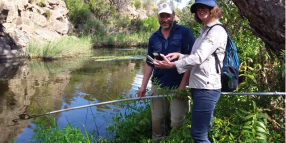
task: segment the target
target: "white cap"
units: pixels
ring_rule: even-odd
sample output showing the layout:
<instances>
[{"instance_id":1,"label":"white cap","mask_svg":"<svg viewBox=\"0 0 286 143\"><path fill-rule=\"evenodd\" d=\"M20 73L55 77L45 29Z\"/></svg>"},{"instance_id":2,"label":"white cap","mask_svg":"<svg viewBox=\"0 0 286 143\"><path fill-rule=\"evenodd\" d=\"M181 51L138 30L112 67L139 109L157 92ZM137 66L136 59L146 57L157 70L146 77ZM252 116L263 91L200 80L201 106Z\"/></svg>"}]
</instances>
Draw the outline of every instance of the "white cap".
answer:
<instances>
[{"instance_id":1,"label":"white cap","mask_svg":"<svg viewBox=\"0 0 286 143\"><path fill-rule=\"evenodd\" d=\"M158 14L163 13L165 13L172 14L174 10L173 6L169 3L167 2L163 2L165 3L160 4L158 8Z\"/></svg>"}]
</instances>

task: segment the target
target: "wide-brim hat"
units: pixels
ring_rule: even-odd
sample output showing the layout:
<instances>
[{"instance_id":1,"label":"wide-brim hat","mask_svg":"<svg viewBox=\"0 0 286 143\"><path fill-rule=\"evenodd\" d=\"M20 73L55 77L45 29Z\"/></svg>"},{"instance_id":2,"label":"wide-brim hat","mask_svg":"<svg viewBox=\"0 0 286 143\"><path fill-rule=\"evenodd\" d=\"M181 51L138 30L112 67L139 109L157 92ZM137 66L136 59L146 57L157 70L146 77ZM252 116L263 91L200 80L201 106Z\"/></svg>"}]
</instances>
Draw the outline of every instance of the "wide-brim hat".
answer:
<instances>
[{"instance_id":1,"label":"wide-brim hat","mask_svg":"<svg viewBox=\"0 0 286 143\"><path fill-rule=\"evenodd\" d=\"M190 9L192 13L195 13L196 11L196 5L198 4L202 4L206 5L210 7L215 7L217 4L216 0L195 0L195 2L191 7Z\"/></svg>"}]
</instances>

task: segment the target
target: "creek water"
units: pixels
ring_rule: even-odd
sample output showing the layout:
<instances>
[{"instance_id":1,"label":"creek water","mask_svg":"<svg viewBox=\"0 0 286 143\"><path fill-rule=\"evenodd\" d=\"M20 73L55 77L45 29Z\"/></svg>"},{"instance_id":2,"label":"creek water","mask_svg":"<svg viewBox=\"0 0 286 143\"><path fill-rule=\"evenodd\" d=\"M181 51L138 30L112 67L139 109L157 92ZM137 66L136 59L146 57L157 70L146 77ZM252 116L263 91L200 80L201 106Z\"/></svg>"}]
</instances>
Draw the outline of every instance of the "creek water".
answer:
<instances>
[{"instance_id":1,"label":"creek water","mask_svg":"<svg viewBox=\"0 0 286 143\"><path fill-rule=\"evenodd\" d=\"M0 142L9 142L14 138L17 143L23 143L31 141L34 134L33 130L36 125L35 120L44 120L44 117L39 117L28 119L22 116L37 114L42 114L48 111L52 111L101 102L114 100L118 99L118 95L127 97L131 96L136 97L137 91L141 84L143 75L143 71L145 63L145 58L143 55L147 52L144 50L135 52L131 50L117 49L109 50L98 49L90 56L50 61L31 60L21 59L23 60L2 61L0 64L0 130L1 128ZM112 137L107 135L105 127L111 124L111 118L117 114L128 112L116 104L109 104L73 110L52 114L55 119L60 130L69 124L79 128L85 135L84 128L89 132L94 131L95 136L100 136L107 139ZM120 56L131 56L128 58L121 58L121 60L112 60L111 56L119 57ZM99 55L107 58L99 58ZM150 88L150 81L148 86Z\"/></svg>"}]
</instances>

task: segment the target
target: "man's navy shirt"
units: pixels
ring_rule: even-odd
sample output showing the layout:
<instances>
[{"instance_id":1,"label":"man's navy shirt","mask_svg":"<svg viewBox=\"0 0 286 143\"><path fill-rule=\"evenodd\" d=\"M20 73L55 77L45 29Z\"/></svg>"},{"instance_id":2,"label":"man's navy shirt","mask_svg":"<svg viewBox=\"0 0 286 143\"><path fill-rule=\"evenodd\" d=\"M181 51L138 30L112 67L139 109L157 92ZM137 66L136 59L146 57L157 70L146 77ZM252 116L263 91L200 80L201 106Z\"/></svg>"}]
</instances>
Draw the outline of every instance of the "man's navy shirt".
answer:
<instances>
[{"instance_id":1,"label":"man's navy shirt","mask_svg":"<svg viewBox=\"0 0 286 143\"><path fill-rule=\"evenodd\" d=\"M155 32L152 35L149 39L148 48L148 55L150 55L153 59L154 57L153 52L159 52L162 54L166 55L170 53L177 52L184 54L190 54L191 52L192 47L195 41L193 34L190 29L184 26L178 25L174 22L171 30L166 41L161 31L161 27ZM152 84L160 85L160 87L163 87L176 88L179 86L183 76L183 74L179 74L176 69L161 69L154 67L154 65L149 63L152 62L148 59L146 59L147 64L154 68L153 73L152 79Z\"/></svg>"}]
</instances>

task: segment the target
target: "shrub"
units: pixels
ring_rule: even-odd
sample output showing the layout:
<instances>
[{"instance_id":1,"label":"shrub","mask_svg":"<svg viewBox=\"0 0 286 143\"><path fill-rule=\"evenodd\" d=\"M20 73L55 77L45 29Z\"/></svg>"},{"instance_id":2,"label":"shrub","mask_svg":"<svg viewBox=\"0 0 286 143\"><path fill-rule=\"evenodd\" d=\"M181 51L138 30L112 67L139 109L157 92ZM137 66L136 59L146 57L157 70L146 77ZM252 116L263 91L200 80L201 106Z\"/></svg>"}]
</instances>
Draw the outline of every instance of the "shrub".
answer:
<instances>
[{"instance_id":1,"label":"shrub","mask_svg":"<svg viewBox=\"0 0 286 143\"><path fill-rule=\"evenodd\" d=\"M81 24L81 23L85 22L89 13L91 13L90 9L89 11L89 6L83 1L85 0L64 0L66 4L68 11L69 9L68 17L69 15L69 20L75 25Z\"/></svg>"},{"instance_id":2,"label":"shrub","mask_svg":"<svg viewBox=\"0 0 286 143\"><path fill-rule=\"evenodd\" d=\"M145 0L143 3L143 8L147 10L148 10L150 5L152 5L152 0Z\"/></svg>"},{"instance_id":3,"label":"shrub","mask_svg":"<svg viewBox=\"0 0 286 143\"><path fill-rule=\"evenodd\" d=\"M160 26L156 17L150 17L143 20L143 26L142 24L140 30L143 31L151 32L156 31L159 27Z\"/></svg>"},{"instance_id":4,"label":"shrub","mask_svg":"<svg viewBox=\"0 0 286 143\"><path fill-rule=\"evenodd\" d=\"M48 20L49 20L51 15L51 13L49 9L46 9L44 16L45 15L47 19Z\"/></svg>"},{"instance_id":5,"label":"shrub","mask_svg":"<svg viewBox=\"0 0 286 143\"><path fill-rule=\"evenodd\" d=\"M105 26L100 23L102 22L98 20L94 18L93 19L92 13L87 20L86 23L83 24L84 29L84 33L83 34L93 35L95 34L100 36L104 36L106 34L105 27Z\"/></svg>"},{"instance_id":6,"label":"shrub","mask_svg":"<svg viewBox=\"0 0 286 143\"><path fill-rule=\"evenodd\" d=\"M140 0L135 0L135 3L134 4L136 9L137 9L141 8L141 4Z\"/></svg>"}]
</instances>

